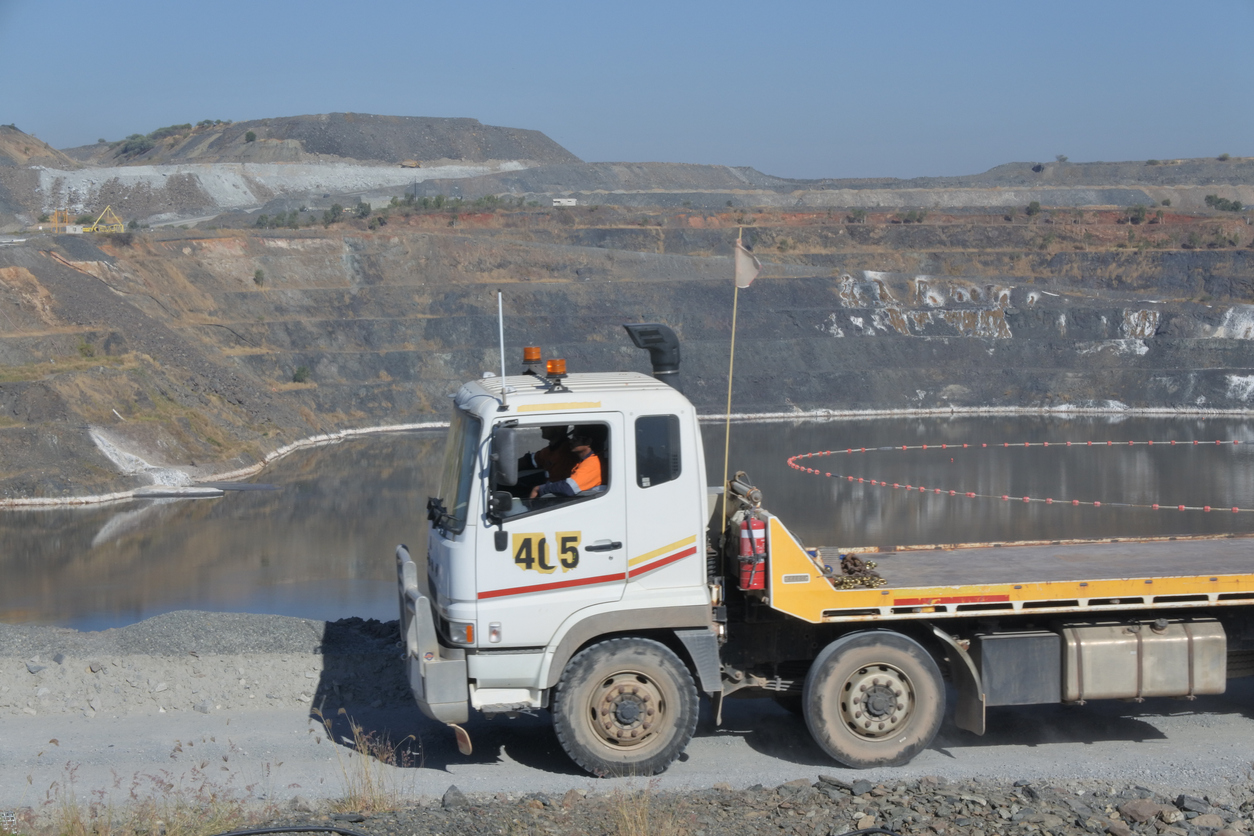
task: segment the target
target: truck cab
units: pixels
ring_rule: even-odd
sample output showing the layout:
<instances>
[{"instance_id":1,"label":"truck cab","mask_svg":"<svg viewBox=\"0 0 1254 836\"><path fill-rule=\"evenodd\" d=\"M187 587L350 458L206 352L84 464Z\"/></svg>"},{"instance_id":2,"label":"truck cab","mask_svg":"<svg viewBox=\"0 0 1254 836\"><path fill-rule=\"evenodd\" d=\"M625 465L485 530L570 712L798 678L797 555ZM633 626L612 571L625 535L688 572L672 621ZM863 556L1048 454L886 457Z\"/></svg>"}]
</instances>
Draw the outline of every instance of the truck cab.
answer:
<instances>
[{"instance_id":1,"label":"truck cab","mask_svg":"<svg viewBox=\"0 0 1254 836\"><path fill-rule=\"evenodd\" d=\"M431 718L454 725L468 720L470 709L492 715L550 707L573 658L590 643L630 635L613 649L630 654L642 640L669 652L671 668L641 682L638 670L591 698L614 719L609 727L567 729L571 737L595 737L588 749L611 747L636 768L659 752L668 763L685 745L695 723L694 654L704 657L709 688L718 688L717 650L708 579L705 535L709 514L703 453L695 408L677 389L646 374L623 372L489 377L464 384L455 395L438 494L427 503L430 528L424 573L403 546L397 549L409 678L421 709ZM575 431L595 438L593 454L600 459L601 484L567 495L532 496L525 486L546 478L521 471L549 441ZM593 772L610 770L604 754L584 758ZM677 711L685 714L678 730L670 721Z\"/></svg>"}]
</instances>

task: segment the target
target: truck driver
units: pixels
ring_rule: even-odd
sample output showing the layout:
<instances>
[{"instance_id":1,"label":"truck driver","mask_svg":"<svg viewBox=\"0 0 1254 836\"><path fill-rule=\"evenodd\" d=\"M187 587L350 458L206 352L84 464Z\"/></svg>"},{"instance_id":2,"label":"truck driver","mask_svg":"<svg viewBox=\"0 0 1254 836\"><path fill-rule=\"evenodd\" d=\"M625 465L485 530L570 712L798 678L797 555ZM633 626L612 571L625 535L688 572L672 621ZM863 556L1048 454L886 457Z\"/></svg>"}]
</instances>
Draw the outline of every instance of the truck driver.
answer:
<instances>
[{"instance_id":1,"label":"truck driver","mask_svg":"<svg viewBox=\"0 0 1254 836\"><path fill-rule=\"evenodd\" d=\"M568 478L550 481L534 487L529 496L533 499L543 495L572 496L602 485L602 464L599 453L594 450L596 427L576 427L570 438L570 447L578 460Z\"/></svg>"}]
</instances>

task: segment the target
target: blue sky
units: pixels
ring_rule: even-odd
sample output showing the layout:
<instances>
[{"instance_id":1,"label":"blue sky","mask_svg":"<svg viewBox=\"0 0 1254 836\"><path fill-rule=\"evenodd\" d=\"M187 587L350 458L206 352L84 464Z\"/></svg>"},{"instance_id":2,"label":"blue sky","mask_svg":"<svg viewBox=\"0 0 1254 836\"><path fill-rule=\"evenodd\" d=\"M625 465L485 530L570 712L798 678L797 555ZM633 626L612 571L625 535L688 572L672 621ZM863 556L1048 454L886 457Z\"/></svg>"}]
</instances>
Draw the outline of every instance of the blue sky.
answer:
<instances>
[{"instance_id":1,"label":"blue sky","mask_svg":"<svg viewBox=\"0 0 1254 836\"><path fill-rule=\"evenodd\" d=\"M681 2L342 2L129 0L105 5L57 0L0 0L0 123L11 123L61 148L207 118L237 120L340 111L401 115L474 117L488 124L539 130L587 161L654 161L740 165L790 177L924 176L975 173L1004 162L1050 160L1063 153L1075 162L1254 154L1254 0L1053 0L1049 3L999 2Z\"/></svg>"}]
</instances>

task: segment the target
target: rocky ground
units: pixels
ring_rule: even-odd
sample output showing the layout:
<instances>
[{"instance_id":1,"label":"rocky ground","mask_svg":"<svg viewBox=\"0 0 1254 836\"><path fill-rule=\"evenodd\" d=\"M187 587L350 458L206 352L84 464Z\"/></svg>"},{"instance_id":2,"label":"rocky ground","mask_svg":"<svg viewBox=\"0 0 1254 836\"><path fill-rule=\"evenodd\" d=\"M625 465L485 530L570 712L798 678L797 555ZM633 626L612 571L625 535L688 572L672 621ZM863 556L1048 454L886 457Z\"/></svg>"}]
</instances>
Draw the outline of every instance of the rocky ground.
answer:
<instances>
[{"instance_id":1,"label":"rocky ground","mask_svg":"<svg viewBox=\"0 0 1254 836\"><path fill-rule=\"evenodd\" d=\"M276 826L307 824L344 826L372 836L421 833L444 834L638 834L642 836L753 836L777 832L822 836L863 832L981 836L997 834L1168 834L1172 836L1228 836L1247 832L1254 817L1254 797L1216 798L1188 795L1162 796L1147 788L1062 782L1042 785L1025 781L955 782L933 776L897 783L848 782L822 773L815 780L799 779L773 787L754 786L739 790L725 784L684 793L654 793L648 790L628 790L606 795L588 795L574 789L560 796L539 793L517 796L468 797L452 786L439 801L368 816L351 813L277 817L271 823Z\"/></svg>"}]
</instances>

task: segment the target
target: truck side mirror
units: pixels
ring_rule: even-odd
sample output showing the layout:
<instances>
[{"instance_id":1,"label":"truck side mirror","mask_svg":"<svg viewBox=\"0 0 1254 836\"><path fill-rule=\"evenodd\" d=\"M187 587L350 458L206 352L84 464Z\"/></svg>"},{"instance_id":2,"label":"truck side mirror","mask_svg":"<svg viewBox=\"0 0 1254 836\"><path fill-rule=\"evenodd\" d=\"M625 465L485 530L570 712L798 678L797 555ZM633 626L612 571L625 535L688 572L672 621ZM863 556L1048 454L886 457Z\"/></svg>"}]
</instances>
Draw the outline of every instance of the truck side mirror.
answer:
<instances>
[{"instance_id":1,"label":"truck side mirror","mask_svg":"<svg viewBox=\"0 0 1254 836\"><path fill-rule=\"evenodd\" d=\"M518 456L516 452L516 429L509 427L498 427L493 431L491 453L493 485L513 486L517 483L518 475Z\"/></svg>"}]
</instances>

